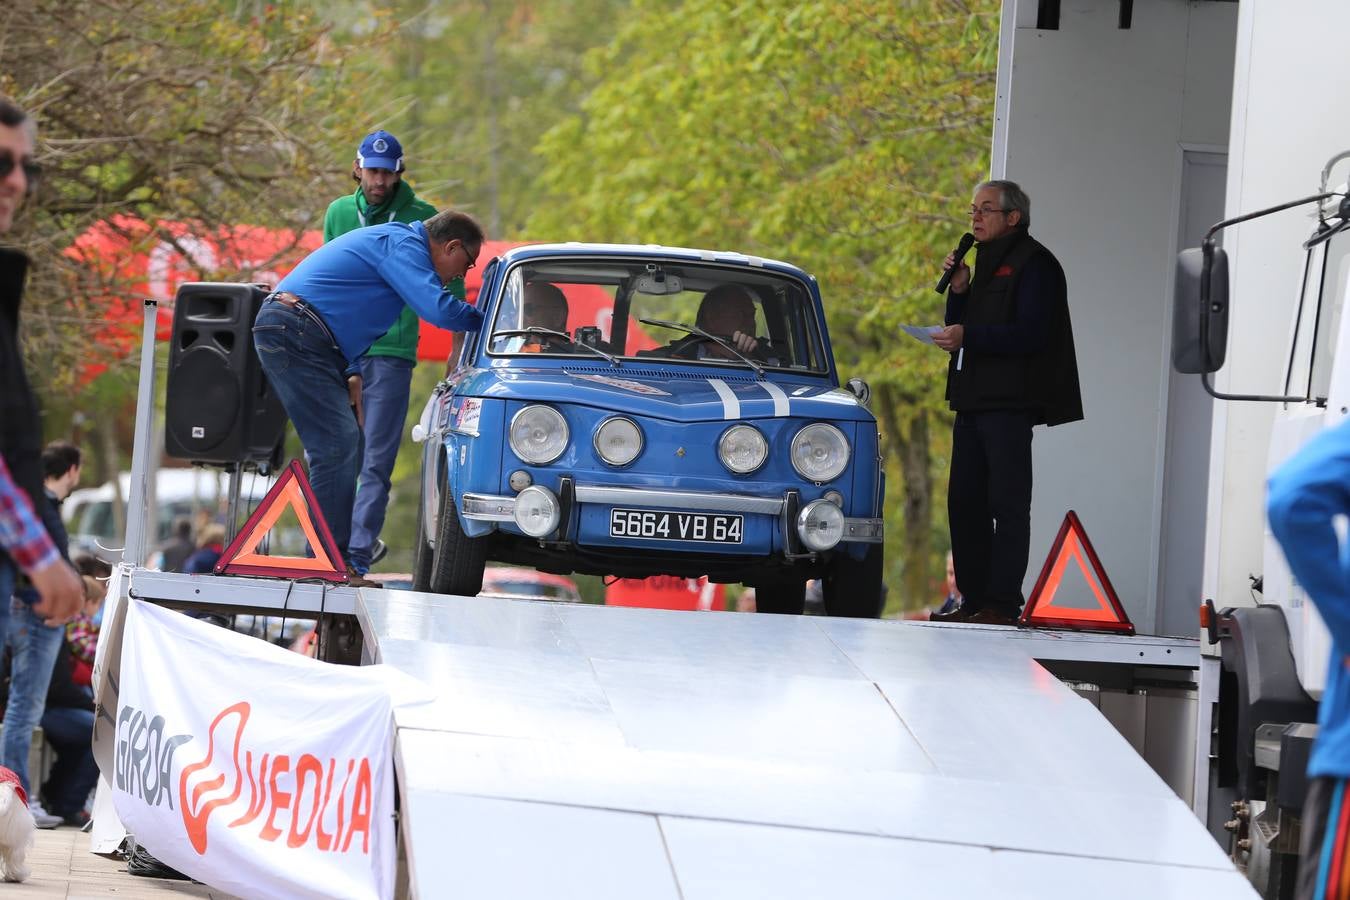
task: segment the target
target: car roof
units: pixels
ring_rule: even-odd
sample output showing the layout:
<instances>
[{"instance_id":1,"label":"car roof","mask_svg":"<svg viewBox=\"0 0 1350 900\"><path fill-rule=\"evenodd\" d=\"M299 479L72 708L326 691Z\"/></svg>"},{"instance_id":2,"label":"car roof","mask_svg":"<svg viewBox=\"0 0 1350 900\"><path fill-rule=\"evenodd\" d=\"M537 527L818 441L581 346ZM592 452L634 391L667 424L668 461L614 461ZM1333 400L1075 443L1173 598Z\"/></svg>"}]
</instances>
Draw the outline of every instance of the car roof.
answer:
<instances>
[{"instance_id":1,"label":"car roof","mask_svg":"<svg viewBox=\"0 0 1350 900\"><path fill-rule=\"evenodd\" d=\"M744 254L736 251L699 249L651 244L642 245L580 242L530 244L512 248L502 253L499 259L508 264L532 258L555 256L622 256L639 258L664 257L673 261L733 264L753 268L770 269L810 279L809 275L799 267L780 260Z\"/></svg>"}]
</instances>

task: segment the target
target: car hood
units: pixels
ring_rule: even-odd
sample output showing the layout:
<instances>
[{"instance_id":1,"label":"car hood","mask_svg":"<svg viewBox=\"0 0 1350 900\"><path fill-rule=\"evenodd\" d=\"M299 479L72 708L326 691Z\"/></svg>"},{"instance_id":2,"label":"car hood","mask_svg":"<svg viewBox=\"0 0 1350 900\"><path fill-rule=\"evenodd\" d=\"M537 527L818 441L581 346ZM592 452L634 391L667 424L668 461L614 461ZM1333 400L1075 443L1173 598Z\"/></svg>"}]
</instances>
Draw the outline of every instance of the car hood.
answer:
<instances>
[{"instance_id":1,"label":"car hood","mask_svg":"<svg viewBox=\"0 0 1350 900\"><path fill-rule=\"evenodd\" d=\"M684 422L760 419L786 417L833 420L870 421L874 418L849 391L827 384L769 380L719 370L698 375L682 369L656 373L606 367L566 369L544 369L480 370L462 381L455 392L461 395L563 404L581 404L644 416Z\"/></svg>"}]
</instances>

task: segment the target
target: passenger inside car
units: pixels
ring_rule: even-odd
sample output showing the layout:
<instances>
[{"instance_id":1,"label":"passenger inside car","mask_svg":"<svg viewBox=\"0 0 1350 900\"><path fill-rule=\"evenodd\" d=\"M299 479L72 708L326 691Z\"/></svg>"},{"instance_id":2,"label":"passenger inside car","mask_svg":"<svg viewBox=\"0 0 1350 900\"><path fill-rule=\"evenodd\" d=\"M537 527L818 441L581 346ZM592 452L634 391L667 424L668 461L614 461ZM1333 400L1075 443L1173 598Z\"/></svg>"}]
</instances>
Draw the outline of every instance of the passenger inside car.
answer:
<instances>
[{"instance_id":1,"label":"passenger inside car","mask_svg":"<svg viewBox=\"0 0 1350 900\"><path fill-rule=\"evenodd\" d=\"M567 334L567 325L569 310L567 299L560 288L549 282L530 282L523 288L522 327L536 326ZM550 344L563 343L547 335L530 335L520 352L538 352L549 348Z\"/></svg>"}]
</instances>

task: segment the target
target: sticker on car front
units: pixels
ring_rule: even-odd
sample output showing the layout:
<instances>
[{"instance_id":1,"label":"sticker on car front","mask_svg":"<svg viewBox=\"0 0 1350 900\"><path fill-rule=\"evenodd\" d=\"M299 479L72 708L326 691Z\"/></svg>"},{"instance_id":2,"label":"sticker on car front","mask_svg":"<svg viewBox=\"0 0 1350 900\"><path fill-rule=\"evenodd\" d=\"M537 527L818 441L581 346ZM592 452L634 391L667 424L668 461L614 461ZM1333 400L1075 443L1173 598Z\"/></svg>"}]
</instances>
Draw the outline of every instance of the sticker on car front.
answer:
<instances>
[{"instance_id":1,"label":"sticker on car front","mask_svg":"<svg viewBox=\"0 0 1350 900\"><path fill-rule=\"evenodd\" d=\"M567 373L573 378L591 381L641 394L657 396L672 396L669 392L650 384L626 379L616 378L609 376L590 374Z\"/></svg>"}]
</instances>

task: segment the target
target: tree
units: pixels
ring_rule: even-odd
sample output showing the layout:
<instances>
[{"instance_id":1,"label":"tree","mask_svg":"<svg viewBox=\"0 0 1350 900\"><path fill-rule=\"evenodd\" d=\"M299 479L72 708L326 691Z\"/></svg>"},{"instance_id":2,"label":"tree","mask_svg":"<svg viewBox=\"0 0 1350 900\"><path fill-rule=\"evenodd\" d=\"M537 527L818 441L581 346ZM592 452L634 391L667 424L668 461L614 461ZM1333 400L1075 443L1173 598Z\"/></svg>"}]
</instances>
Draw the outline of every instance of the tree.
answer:
<instances>
[{"instance_id":1,"label":"tree","mask_svg":"<svg viewBox=\"0 0 1350 900\"><path fill-rule=\"evenodd\" d=\"M123 418L134 395L135 358L124 341L106 340L108 330L119 327L115 310L138 308L136 287L118 276L116 260L76 260L68 252L76 238L92 224L133 220L150 225L148 232L127 231L135 249L178 237L161 225L165 220L191 223L192 231L248 224L299 229L316 224L326 202L340 187L344 166L334 167L329 149L337 121L333 111L348 106L357 90L325 32L301 3L268 4L198 0L150 4L125 0L15 0L0 11L0 89L33 113L39 125L37 155L47 174L14 233L33 259L24 313L26 356L50 416L65 422L88 397L83 386L89 362L110 366L111 387L97 392L100 406L93 418L105 432ZM201 271L202 278L247 279L251 271ZM128 323L132 348L140 335L138 316ZM117 472L116 459L102 461L105 475Z\"/></svg>"},{"instance_id":2,"label":"tree","mask_svg":"<svg viewBox=\"0 0 1350 900\"><path fill-rule=\"evenodd\" d=\"M933 520L947 445L941 394L946 357L896 335L900 324L940 322L942 299L930 289L935 269L962 229L969 188L987 173L999 8L995 0L885 0L741 3L733 0L685 0L674 5L643 0L612 44L587 56L588 71L600 81L581 107L548 134L538 148L545 161L530 236L722 247L796 261L819 276L840 370L870 379L883 432L891 499L888 509L888 581L905 587L892 593L892 604L926 605L935 592L944 542Z\"/></svg>"},{"instance_id":3,"label":"tree","mask_svg":"<svg viewBox=\"0 0 1350 900\"><path fill-rule=\"evenodd\" d=\"M360 65L381 87L348 124L350 146L369 129L385 126L398 135L408 153L410 175L421 195L477 216L493 239L520 237L527 218L538 205L533 183L544 162L532 152L541 135L577 107L592 80L582 76L586 50L606 44L623 17L628 0L574 0L566 3L505 0L356 0L341 5L326 4L323 12L343 41L364 45L363 33L375 27L394 28L398 39L362 54Z\"/></svg>"}]
</instances>

